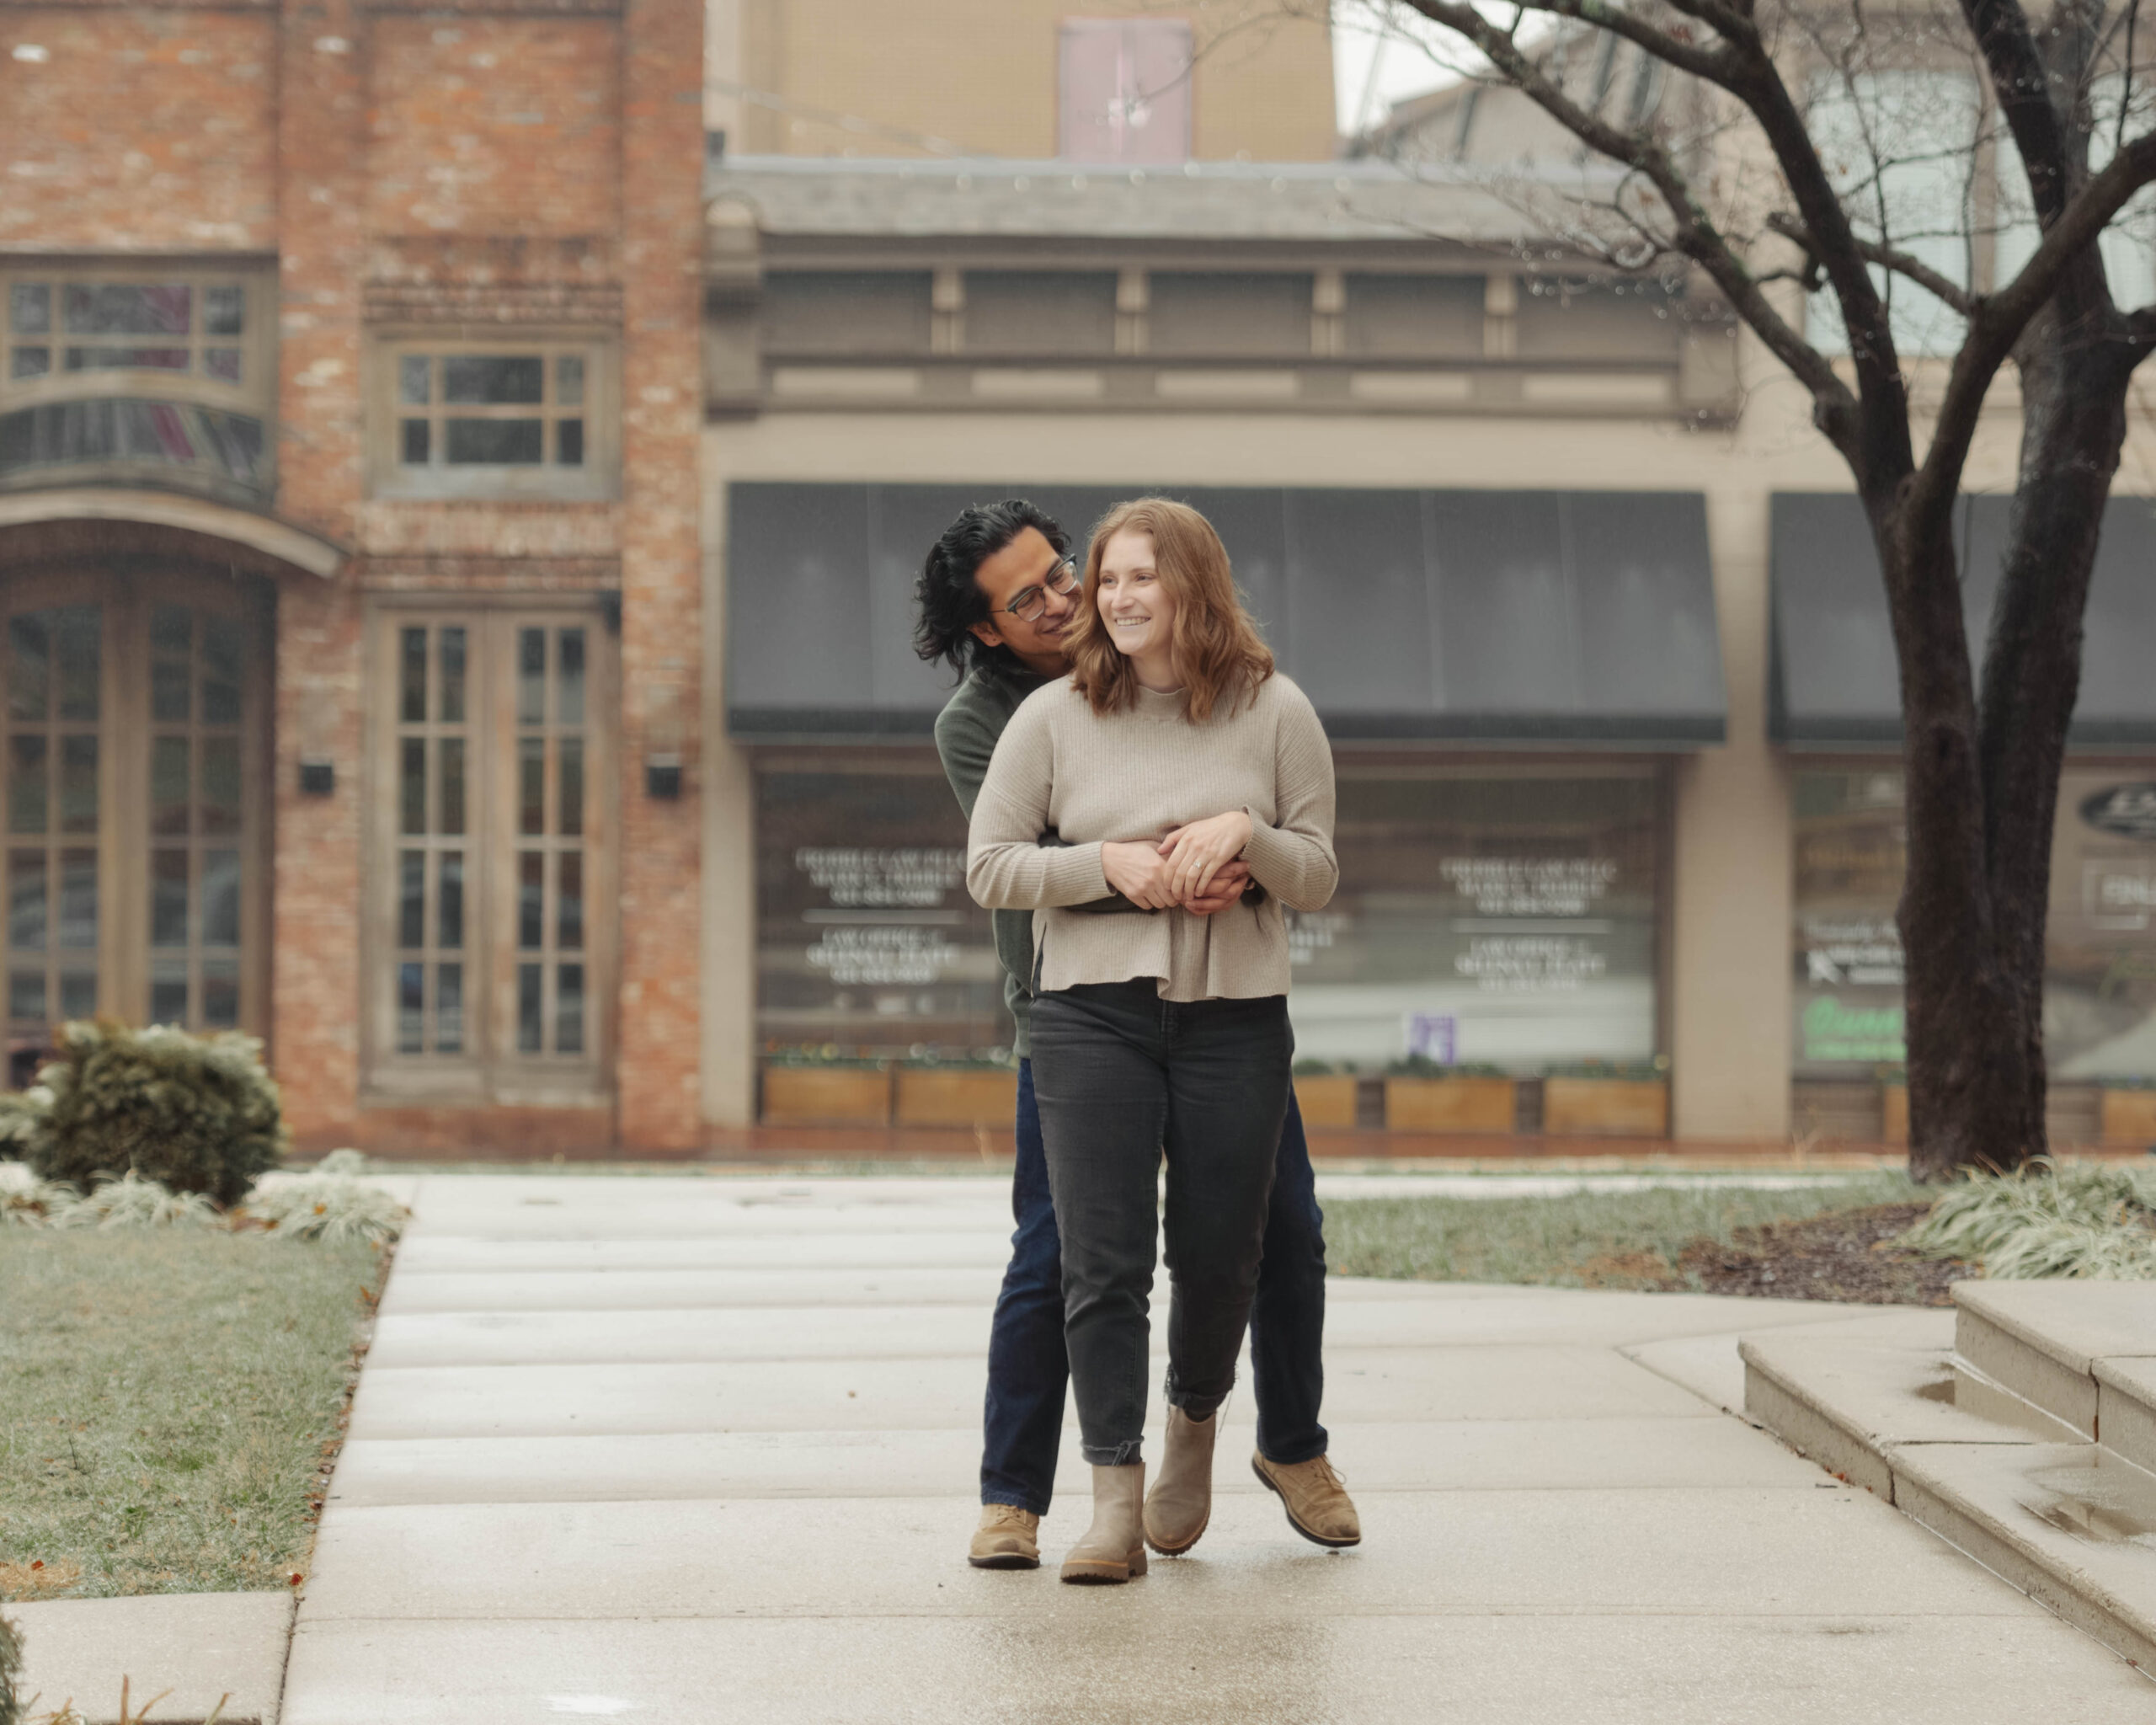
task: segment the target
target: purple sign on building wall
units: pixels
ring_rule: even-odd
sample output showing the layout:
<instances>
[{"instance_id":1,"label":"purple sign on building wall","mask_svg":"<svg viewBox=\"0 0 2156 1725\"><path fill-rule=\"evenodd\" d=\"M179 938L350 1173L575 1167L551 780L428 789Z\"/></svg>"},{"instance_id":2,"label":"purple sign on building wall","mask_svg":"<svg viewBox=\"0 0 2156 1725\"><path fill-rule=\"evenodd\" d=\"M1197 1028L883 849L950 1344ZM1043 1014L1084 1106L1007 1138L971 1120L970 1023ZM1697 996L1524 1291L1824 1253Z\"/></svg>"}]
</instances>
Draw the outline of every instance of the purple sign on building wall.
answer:
<instances>
[{"instance_id":1,"label":"purple sign on building wall","mask_svg":"<svg viewBox=\"0 0 2156 1725\"><path fill-rule=\"evenodd\" d=\"M1457 1027L1454 1015L1410 1012L1406 1022L1408 1054L1421 1055L1439 1065L1449 1065L1456 1063Z\"/></svg>"}]
</instances>

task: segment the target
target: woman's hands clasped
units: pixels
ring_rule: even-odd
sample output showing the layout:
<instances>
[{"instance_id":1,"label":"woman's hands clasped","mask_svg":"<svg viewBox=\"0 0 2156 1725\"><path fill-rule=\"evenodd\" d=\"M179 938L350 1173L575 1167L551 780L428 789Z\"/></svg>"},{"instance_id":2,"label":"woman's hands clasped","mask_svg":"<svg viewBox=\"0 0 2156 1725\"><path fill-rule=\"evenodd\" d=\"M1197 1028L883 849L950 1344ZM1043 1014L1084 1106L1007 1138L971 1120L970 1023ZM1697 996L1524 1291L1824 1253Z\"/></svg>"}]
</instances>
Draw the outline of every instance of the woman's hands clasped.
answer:
<instances>
[{"instance_id":1,"label":"woman's hands clasped","mask_svg":"<svg viewBox=\"0 0 2156 1725\"><path fill-rule=\"evenodd\" d=\"M1171 884L1178 901L1187 903L1205 893L1224 866L1238 859L1253 836L1251 818L1241 810L1232 810L1175 829L1161 842L1160 853L1169 871Z\"/></svg>"},{"instance_id":2,"label":"woman's hands clasped","mask_svg":"<svg viewBox=\"0 0 2156 1725\"><path fill-rule=\"evenodd\" d=\"M1250 818L1239 809L1178 827L1159 842L1105 842L1102 846L1102 868L1108 884L1134 903L1149 909L1182 908L1199 916L1211 915L1238 901L1250 879L1248 867L1238 858L1251 836Z\"/></svg>"}]
</instances>

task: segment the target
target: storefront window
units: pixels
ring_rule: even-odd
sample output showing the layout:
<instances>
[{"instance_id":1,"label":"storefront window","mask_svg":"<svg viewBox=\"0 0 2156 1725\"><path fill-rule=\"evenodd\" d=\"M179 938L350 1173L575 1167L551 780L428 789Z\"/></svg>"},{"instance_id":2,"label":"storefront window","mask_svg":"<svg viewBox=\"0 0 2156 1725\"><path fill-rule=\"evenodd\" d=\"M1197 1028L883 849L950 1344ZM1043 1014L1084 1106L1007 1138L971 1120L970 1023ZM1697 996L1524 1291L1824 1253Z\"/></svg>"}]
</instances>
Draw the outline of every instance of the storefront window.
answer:
<instances>
[{"instance_id":1,"label":"storefront window","mask_svg":"<svg viewBox=\"0 0 2156 1725\"><path fill-rule=\"evenodd\" d=\"M1647 1063L1657 1056L1656 972L1659 784L1652 776L1436 777L1426 768L1343 763L1339 772L1337 838L1340 889L1326 911L1290 917L1294 984L1289 1000L1299 1057L1373 1071L1416 1053L1441 1065L1491 1065L1524 1076L1581 1062Z\"/></svg>"},{"instance_id":2,"label":"storefront window","mask_svg":"<svg viewBox=\"0 0 2156 1725\"><path fill-rule=\"evenodd\" d=\"M2057 804L2048 911L2044 1029L2051 1074L2057 1080L2156 1079L2156 784L2125 770L2079 767L2063 774ZM1905 1059L1902 949L1894 918L1905 868L1906 835L1899 772L1810 772L1796 775L1793 1030L1799 1077L1847 1077Z\"/></svg>"},{"instance_id":3,"label":"storefront window","mask_svg":"<svg viewBox=\"0 0 2156 1725\"><path fill-rule=\"evenodd\" d=\"M1905 1056L1902 948L1895 920L1906 855L1902 778L1897 772L1799 774L1795 782L1794 1023L1796 1071L1800 1076L1852 1076L1880 1065L1898 1065Z\"/></svg>"},{"instance_id":4,"label":"storefront window","mask_svg":"<svg viewBox=\"0 0 2156 1725\"><path fill-rule=\"evenodd\" d=\"M989 915L974 904L964 885L966 822L933 755L906 757L862 770L765 770L757 776L758 1035L766 1054L977 1060L1004 1058L1011 1038Z\"/></svg>"}]
</instances>

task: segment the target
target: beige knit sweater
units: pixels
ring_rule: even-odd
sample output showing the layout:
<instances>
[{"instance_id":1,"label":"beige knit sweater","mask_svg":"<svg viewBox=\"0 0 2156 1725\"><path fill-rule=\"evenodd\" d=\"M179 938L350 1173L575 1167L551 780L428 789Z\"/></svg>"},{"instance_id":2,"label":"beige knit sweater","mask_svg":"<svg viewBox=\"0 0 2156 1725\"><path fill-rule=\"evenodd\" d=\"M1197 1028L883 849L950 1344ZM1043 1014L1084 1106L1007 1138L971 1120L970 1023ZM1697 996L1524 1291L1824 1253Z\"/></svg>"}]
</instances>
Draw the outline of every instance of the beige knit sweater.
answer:
<instances>
[{"instance_id":1,"label":"beige knit sweater","mask_svg":"<svg viewBox=\"0 0 2156 1725\"><path fill-rule=\"evenodd\" d=\"M1219 709L1202 726L1185 717L1181 697L1142 691L1134 711L1100 718L1067 679L1045 685L1019 705L998 744L971 819L967 884L976 900L990 908L1032 908L1040 991L1152 976L1168 1001L1257 997L1288 992L1290 964L1283 907L1314 911L1331 900L1338 874L1331 844L1335 797L1331 750L1310 701L1289 679L1276 672L1232 713ZM1207 918L1172 909L1146 915L1083 915L1056 908L1096 900L1108 891L1100 853L1102 841L1158 841L1176 826L1236 809L1250 814L1253 835L1242 856L1268 895L1258 906L1233 905ZM1037 837L1053 826L1068 847L1042 848Z\"/></svg>"}]
</instances>

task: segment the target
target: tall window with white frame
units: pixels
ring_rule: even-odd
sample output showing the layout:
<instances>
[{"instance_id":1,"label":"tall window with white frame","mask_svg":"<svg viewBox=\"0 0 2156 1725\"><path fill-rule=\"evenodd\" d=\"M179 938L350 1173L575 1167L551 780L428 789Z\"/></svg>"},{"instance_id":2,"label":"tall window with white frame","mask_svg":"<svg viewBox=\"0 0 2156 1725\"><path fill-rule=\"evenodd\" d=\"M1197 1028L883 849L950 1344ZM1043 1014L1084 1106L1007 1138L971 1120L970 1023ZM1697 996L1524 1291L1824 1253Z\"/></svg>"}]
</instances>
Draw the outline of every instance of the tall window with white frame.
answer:
<instances>
[{"instance_id":1,"label":"tall window with white frame","mask_svg":"<svg viewBox=\"0 0 2156 1725\"><path fill-rule=\"evenodd\" d=\"M518 821L517 1050L524 1055L582 1055L587 1045L584 842L585 805L586 631L582 628L524 627L518 631L517 735Z\"/></svg>"},{"instance_id":2,"label":"tall window with white frame","mask_svg":"<svg viewBox=\"0 0 2156 1725\"><path fill-rule=\"evenodd\" d=\"M7 927L8 1018L14 1032L40 1037L46 1025L94 1012L99 996L100 840L99 731L102 715L102 616L96 605L74 605L19 611L7 619L6 707L9 904Z\"/></svg>"},{"instance_id":3,"label":"tall window with white frame","mask_svg":"<svg viewBox=\"0 0 2156 1725\"><path fill-rule=\"evenodd\" d=\"M148 617L150 734L149 790L150 873L149 1021L228 1028L240 1023L243 852L242 628L237 620L177 605L152 605Z\"/></svg>"},{"instance_id":4,"label":"tall window with white frame","mask_svg":"<svg viewBox=\"0 0 2156 1725\"><path fill-rule=\"evenodd\" d=\"M467 1049L465 903L470 819L472 703L468 680L469 626L462 621L406 623L398 631L396 761L397 804L395 995L395 1047L399 1055L462 1055Z\"/></svg>"},{"instance_id":5,"label":"tall window with white frame","mask_svg":"<svg viewBox=\"0 0 2156 1725\"><path fill-rule=\"evenodd\" d=\"M7 1038L16 1054L49 1045L53 1026L95 1012L196 1030L261 1029L266 1008L266 906L262 892L268 762L265 747L265 597L221 574L60 567L0 583L0 804L5 810Z\"/></svg>"},{"instance_id":6,"label":"tall window with white frame","mask_svg":"<svg viewBox=\"0 0 2156 1725\"><path fill-rule=\"evenodd\" d=\"M611 949L605 921L594 915L608 859L609 804L590 769L603 756L612 638L590 615L500 609L391 615L378 645L393 713L381 730L380 846L382 961L374 1071L381 1088L437 1095L467 1090L590 1097L606 1066L603 1004Z\"/></svg>"}]
</instances>

